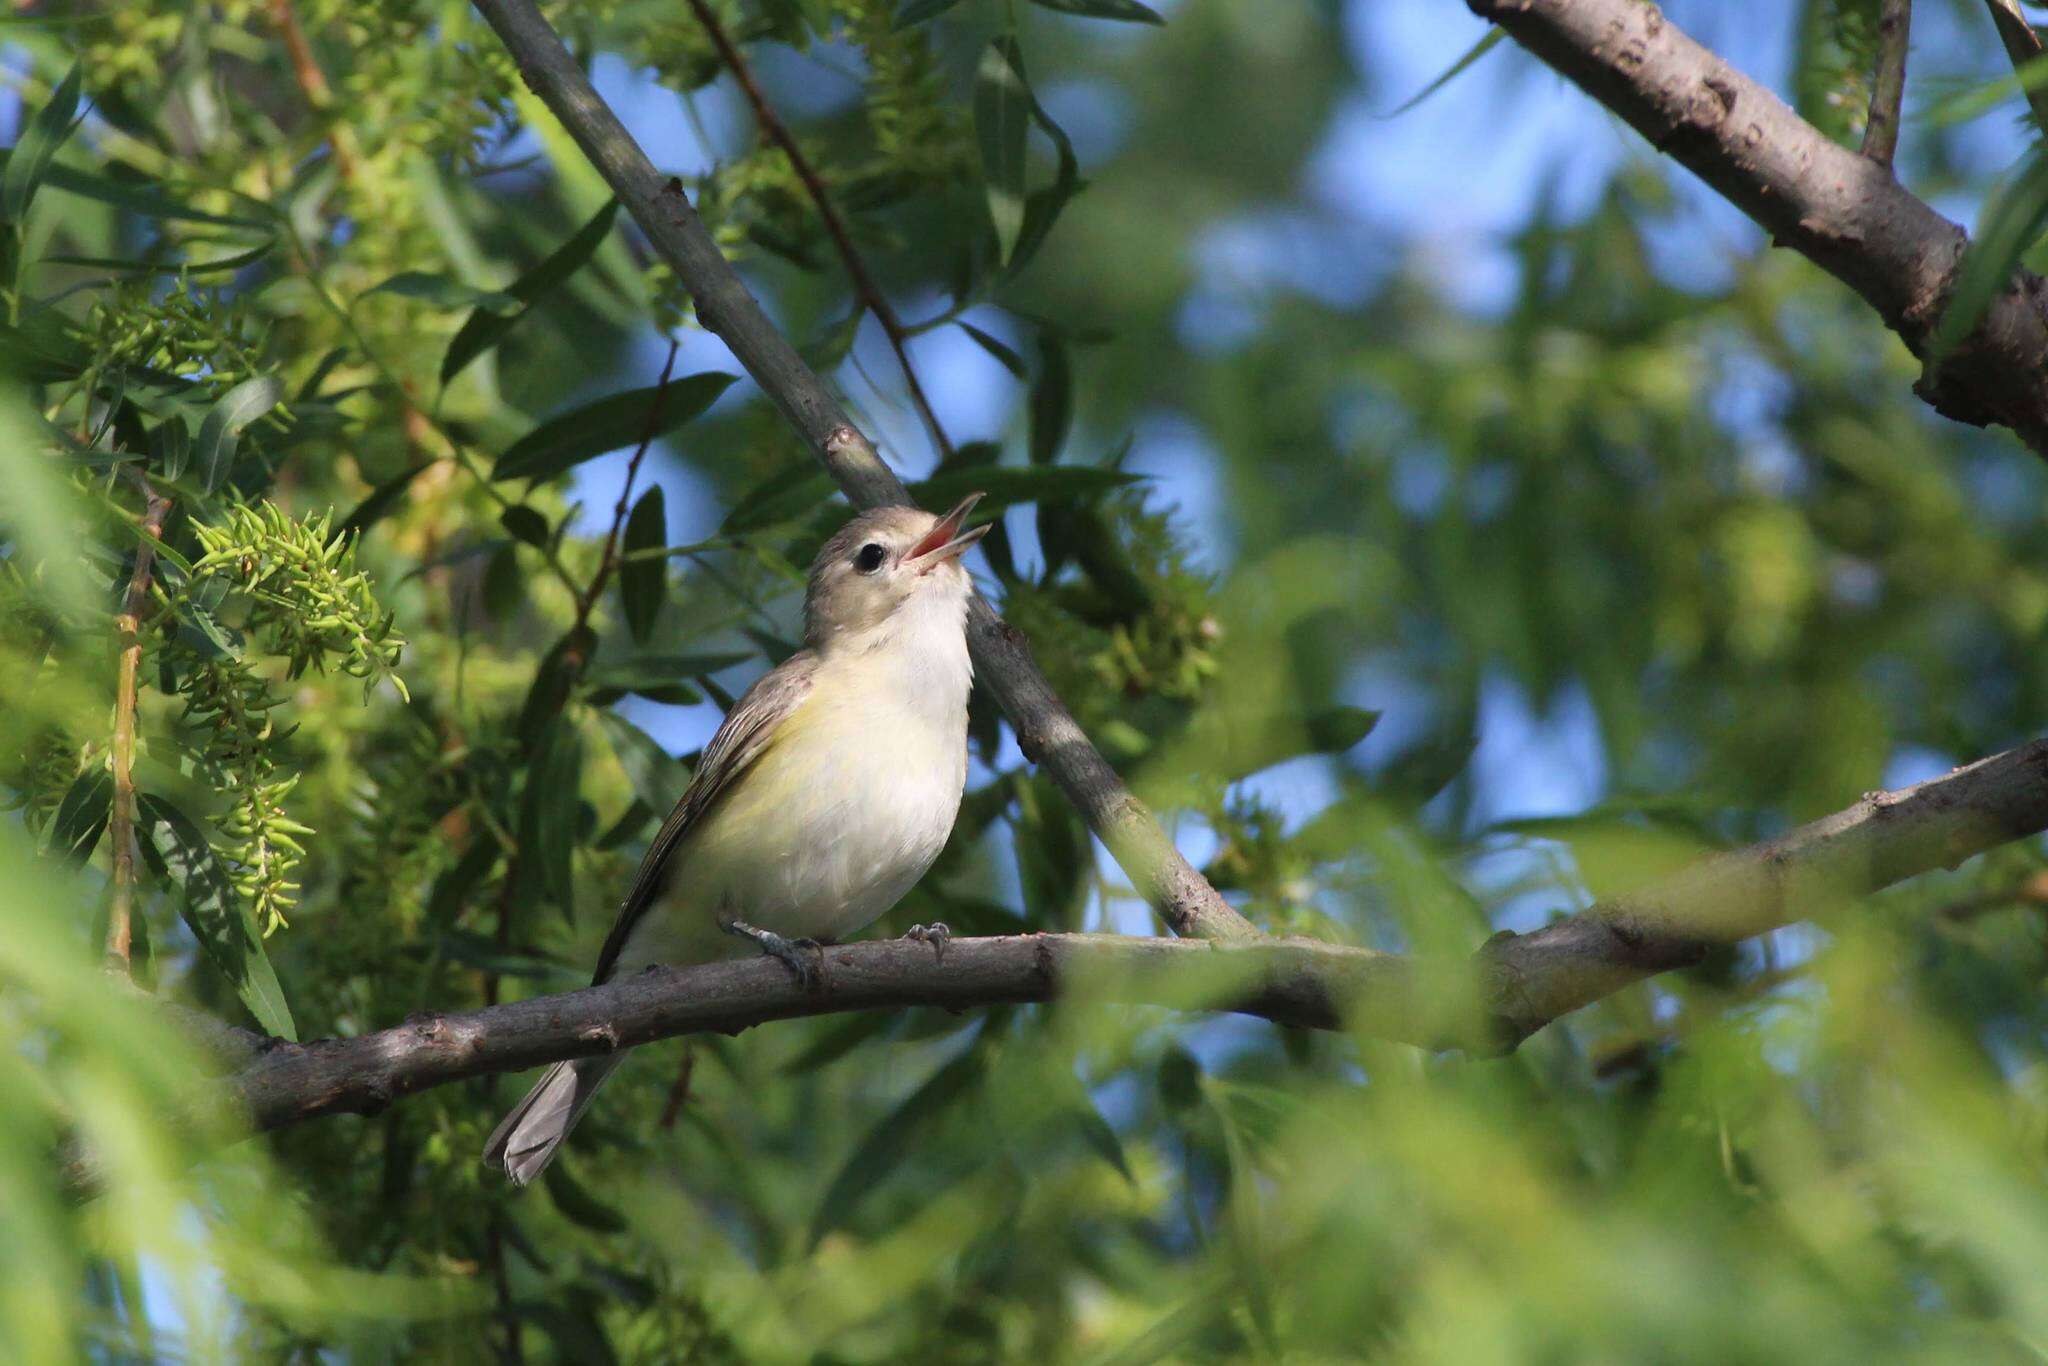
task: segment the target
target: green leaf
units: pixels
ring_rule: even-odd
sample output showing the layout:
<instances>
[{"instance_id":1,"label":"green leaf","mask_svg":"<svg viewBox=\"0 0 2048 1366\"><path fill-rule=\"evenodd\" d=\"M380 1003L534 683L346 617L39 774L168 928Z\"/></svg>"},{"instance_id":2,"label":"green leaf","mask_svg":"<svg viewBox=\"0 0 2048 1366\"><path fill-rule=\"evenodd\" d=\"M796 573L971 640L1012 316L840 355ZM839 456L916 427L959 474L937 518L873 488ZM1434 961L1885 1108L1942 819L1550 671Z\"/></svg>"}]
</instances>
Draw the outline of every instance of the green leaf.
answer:
<instances>
[{"instance_id":1,"label":"green leaf","mask_svg":"<svg viewBox=\"0 0 2048 1366\"><path fill-rule=\"evenodd\" d=\"M957 325L1015 377L1021 381L1027 379L1028 369L1023 359L1012 347L983 330L964 321L958 321Z\"/></svg>"},{"instance_id":2,"label":"green leaf","mask_svg":"<svg viewBox=\"0 0 2048 1366\"><path fill-rule=\"evenodd\" d=\"M75 779L60 801L50 826L46 846L51 853L77 866L84 864L96 846L109 821L112 787L111 775L105 768L96 766Z\"/></svg>"},{"instance_id":3,"label":"green leaf","mask_svg":"<svg viewBox=\"0 0 2048 1366\"><path fill-rule=\"evenodd\" d=\"M827 1232L843 1227L859 1202L917 1150L919 1133L938 1115L981 1082L987 1068L977 1044L939 1068L891 1112L873 1126L833 1179L810 1226L809 1243L814 1247Z\"/></svg>"},{"instance_id":4,"label":"green leaf","mask_svg":"<svg viewBox=\"0 0 2048 1366\"><path fill-rule=\"evenodd\" d=\"M1039 376L1029 392L1029 458L1034 465L1049 465L1057 456L1071 427L1073 412L1071 365L1066 341L1055 334L1048 333L1041 336L1039 351Z\"/></svg>"},{"instance_id":5,"label":"green leaf","mask_svg":"<svg viewBox=\"0 0 2048 1366\"><path fill-rule=\"evenodd\" d=\"M609 708L598 708L595 712L600 728L637 797L652 811L662 813L669 811L681 797L689 776L683 765L668 753L645 731L628 719Z\"/></svg>"},{"instance_id":6,"label":"green leaf","mask_svg":"<svg viewBox=\"0 0 2048 1366\"><path fill-rule=\"evenodd\" d=\"M1050 10L1080 16L1163 26L1166 20L1155 11L1136 0L1032 0L1033 3Z\"/></svg>"},{"instance_id":7,"label":"green leaf","mask_svg":"<svg viewBox=\"0 0 2048 1366\"><path fill-rule=\"evenodd\" d=\"M506 531L517 540L537 548L546 548L550 541L550 529L544 516L532 507L520 503L506 508L500 513L499 522Z\"/></svg>"},{"instance_id":8,"label":"green leaf","mask_svg":"<svg viewBox=\"0 0 2048 1366\"><path fill-rule=\"evenodd\" d=\"M480 309L470 317L452 339L441 366L440 383L446 384L480 354L497 345L531 310L531 306L568 279L593 257L611 230L620 204L615 198L607 201L584 226L541 262L507 288L505 294L527 306L510 315Z\"/></svg>"},{"instance_id":9,"label":"green leaf","mask_svg":"<svg viewBox=\"0 0 2048 1366\"><path fill-rule=\"evenodd\" d=\"M329 543L360 533L386 516L398 505L411 483L429 466L422 464L408 469L379 485L348 513L332 534Z\"/></svg>"},{"instance_id":10,"label":"green leaf","mask_svg":"<svg viewBox=\"0 0 2048 1366\"><path fill-rule=\"evenodd\" d=\"M247 426L274 408L282 398L283 386L275 377L261 376L244 381L231 389L214 404L203 420L194 448L194 457L207 493L217 490L228 474L243 431Z\"/></svg>"},{"instance_id":11,"label":"green leaf","mask_svg":"<svg viewBox=\"0 0 2048 1366\"><path fill-rule=\"evenodd\" d=\"M49 101L28 118L0 174L0 219L17 224L22 221L58 150L74 126L81 85L81 70L75 64L53 91Z\"/></svg>"},{"instance_id":12,"label":"green leaf","mask_svg":"<svg viewBox=\"0 0 2048 1366\"><path fill-rule=\"evenodd\" d=\"M532 858L531 871L540 887L569 916L573 917L574 899L573 859L580 816L581 740L577 728L558 717L546 730L529 766L521 807L520 847L522 856Z\"/></svg>"},{"instance_id":13,"label":"green leaf","mask_svg":"<svg viewBox=\"0 0 2048 1366\"><path fill-rule=\"evenodd\" d=\"M571 629L551 647L540 663L522 705L515 731L529 751L536 750L543 738L547 727L561 711L577 678L597 647L597 636L586 625ZM518 581L515 567L513 578L516 592Z\"/></svg>"},{"instance_id":14,"label":"green leaf","mask_svg":"<svg viewBox=\"0 0 2048 1366\"><path fill-rule=\"evenodd\" d=\"M1084 187L1079 175L1079 164L1070 139L1031 92L1021 49L1010 35L995 40L1004 47L1009 60L1025 90L1030 116L1053 143L1057 156L1055 183L1027 195L1018 244L1008 263L1007 273L1013 277L1027 266L1048 237L1068 201Z\"/></svg>"},{"instance_id":15,"label":"green leaf","mask_svg":"<svg viewBox=\"0 0 2048 1366\"><path fill-rule=\"evenodd\" d=\"M1305 722L1309 740L1316 752L1327 754L1343 753L1362 741L1376 726L1381 714L1377 711L1345 705L1339 705L1317 711L1308 716Z\"/></svg>"},{"instance_id":16,"label":"green leaf","mask_svg":"<svg viewBox=\"0 0 2048 1366\"><path fill-rule=\"evenodd\" d=\"M202 261L183 260L162 262L62 254L43 257L43 263L91 268L125 274L195 275L236 271L260 260L276 247L276 239L268 239L255 246L228 256Z\"/></svg>"},{"instance_id":17,"label":"green leaf","mask_svg":"<svg viewBox=\"0 0 2048 1366\"><path fill-rule=\"evenodd\" d=\"M892 31L900 31L928 21L958 5L959 0L906 0L892 21Z\"/></svg>"},{"instance_id":18,"label":"green leaf","mask_svg":"<svg viewBox=\"0 0 2048 1366\"><path fill-rule=\"evenodd\" d=\"M118 179L52 163L43 170L41 185L157 220L187 222L226 227L267 229L273 226L272 220L255 216L227 216L203 212L165 194L151 181ZM0 168L13 161L12 150L0 150Z\"/></svg>"},{"instance_id":19,"label":"green leaf","mask_svg":"<svg viewBox=\"0 0 2048 1366\"><path fill-rule=\"evenodd\" d=\"M631 634L636 643L645 644L652 632L665 597L668 577L664 560L655 557L629 558L636 551L656 551L664 545L666 537L665 494L658 484L648 489L635 504L626 523L623 545L627 557L619 568L621 601Z\"/></svg>"},{"instance_id":20,"label":"green leaf","mask_svg":"<svg viewBox=\"0 0 2048 1366\"><path fill-rule=\"evenodd\" d=\"M601 1200L571 1175L567 1163L559 1156L545 1170L543 1182L558 1211L571 1222L599 1233L610 1234L623 1233L629 1226L626 1217L617 1209Z\"/></svg>"},{"instance_id":21,"label":"green leaf","mask_svg":"<svg viewBox=\"0 0 2048 1366\"><path fill-rule=\"evenodd\" d=\"M613 394L544 422L501 455L492 471L495 479L525 478L537 480L554 477L589 459L672 431L703 413L736 378L716 371L674 380L665 387L653 386Z\"/></svg>"},{"instance_id":22,"label":"green leaf","mask_svg":"<svg viewBox=\"0 0 2048 1366\"><path fill-rule=\"evenodd\" d=\"M1956 287L1929 344L1929 364L1938 363L1969 335L1995 297L2007 287L2025 252L2037 242L2048 225L2048 153L2038 149L2029 153L2020 169L1990 194L1980 217L1978 231L1969 244L1957 272Z\"/></svg>"},{"instance_id":23,"label":"green leaf","mask_svg":"<svg viewBox=\"0 0 2048 1366\"><path fill-rule=\"evenodd\" d=\"M1016 49L1015 40L1007 35L991 41L981 56L974 88L974 118L991 218L997 235L999 263L1009 263L1023 230L1025 201L1026 139L1032 100L1022 73L1011 58Z\"/></svg>"},{"instance_id":24,"label":"green leaf","mask_svg":"<svg viewBox=\"0 0 2048 1366\"><path fill-rule=\"evenodd\" d=\"M702 697L683 681L700 674L711 673L748 659L749 655L742 653L705 653L701 654L645 654L609 662L592 670L587 679L595 702L629 691L654 700L680 704L694 703Z\"/></svg>"},{"instance_id":25,"label":"green leaf","mask_svg":"<svg viewBox=\"0 0 2048 1366\"><path fill-rule=\"evenodd\" d=\"M408 271L393 276L365 292L364 298L383 293L393 294L427 303L448 310L471 308L498 315L513 314L521 308L521 301L506 292L478 289L443 274Z\"/></svg>"},{"instance_id":26,"label":"green leaf","mask_svg":"<svg viewBox=\"0 0 2048 1366\"><path fill-rule=\"evenodd\" d=\"M798 463L778 470L739 498L718 529L721 536L736 536L801 518L830 498L836 486L829 475L814 460L807 458Z\"/></svg>"},{"instance_id":27,"label":"green leaf","mask_svg":"<svg viewBox=\"0 0 2048 1366\"><path fill-rule=\"evenodd\" d=\"M943 508L972 492L980 491L986 496L976 510L978 516L1023 503L1090 498L1139 481L1142 476L1096 467L1068 465L1045 465L1028 467L989 467L942 470L909 490L922 507Z\"/></svg>"},{"instance_id":28,"label":"green leaf","mask_svg":"<svg viewBox=\"0 0 2048 1366\"><path fill-rule=\"evenodd\" d=\"M1506 36L1505 30L1496 27L1490 29L1469 49L1417 93L1380 118L1392 119L1408 112L1436 93L1473 65L1501 42Z\"/></svg>"},{"instance_id":29,"label":"green leaf","mask_svg":"<svg viewBox=\"0 0 2048 1366\"><path fill-rule=\"evenodd\" d=\"M235 893L227 869L190 819L168 800L144 793L138 800L139 845L155 876L177 895L181 915L214 966L227 979L257 1022L272 1035L296 1042L296 1026L249 910Z\"/></svg>"}]
</instances>

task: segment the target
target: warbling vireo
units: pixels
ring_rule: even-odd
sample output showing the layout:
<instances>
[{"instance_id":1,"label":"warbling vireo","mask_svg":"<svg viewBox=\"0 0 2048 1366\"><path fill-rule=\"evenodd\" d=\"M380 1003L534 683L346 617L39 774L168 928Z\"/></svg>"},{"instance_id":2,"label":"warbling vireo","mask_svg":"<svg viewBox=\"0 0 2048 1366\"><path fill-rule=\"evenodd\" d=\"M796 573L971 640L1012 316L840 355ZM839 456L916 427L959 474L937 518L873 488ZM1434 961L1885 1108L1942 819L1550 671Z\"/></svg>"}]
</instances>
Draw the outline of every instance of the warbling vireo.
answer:
<instances>
[{"instance_id":1,"label":"warbling vireo","mask_svg":"<svg viewBox=\"0 0 2048 1366\"><path fill-rule=\"evenodd\" d=\"M965 783L967 702L973 673L963 628L971 586L959 558L989 527L960 528L978 493L941 518L900 506L861 513L824 544L811 569L805 603L805 648L759 679L736 703L702 754L692 781L647 851L597 963L594 984L656 964L696 964L745 951L734 935L807 974L811 966L793 940L835 941L859 931L890 909L930 866L949 838ZM500 1124L488 1141L484 1159L522 1186L539 1175L623 1054L556 1063Z\"/></svg>"}]
</instances>

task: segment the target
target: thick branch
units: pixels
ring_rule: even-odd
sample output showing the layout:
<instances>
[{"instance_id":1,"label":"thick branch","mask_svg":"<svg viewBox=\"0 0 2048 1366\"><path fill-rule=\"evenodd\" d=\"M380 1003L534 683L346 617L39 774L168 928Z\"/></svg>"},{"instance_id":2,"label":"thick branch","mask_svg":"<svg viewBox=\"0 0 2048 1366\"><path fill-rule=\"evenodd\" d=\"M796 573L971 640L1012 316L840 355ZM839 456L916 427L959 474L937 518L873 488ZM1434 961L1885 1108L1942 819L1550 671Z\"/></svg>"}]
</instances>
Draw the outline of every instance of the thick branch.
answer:
<instances>
[{"instance_id":1,"label":"thick branch","mask_svg":"<svg viewBox=\"0 0 2048 1366\"><path fill-rule=\"evenodd\" d=\"M908 493L868 440L853 426L838 401L763 312L691 207L678 180L662 177L596 91L531 0L475 0L476 6L516 58L524 80L563 124L692 295L700 321L724 342L813 450L857 507L910 504ZM1026 641L977 595L971 607L967 634L977 670L1006 713L1027 756L1043 765L1174 932L1208 938L1249 938L1258 932L1182 857L1163 830L1087 738L1031 658Z\"/></svg>"},{"instance_id":2,"label":"thick branch","mask_svg":"<svg viewBox=\"0 0 2048 1366\"><path fill-rule=\"evenodd\" d=\"M1835 143L1800 118L1775 95L1696 43L1644 0L1467 0L1468 6L1634 126L1657 148L1697 174L1770 233L1777 244L1797 250L1860 294L1922 359L1951 294L1967 240L1963 231L1896 183L1887 168ZM2048 454L2048 284L2024 270L1990 306L1970 337L1917 383L1916 391L1946 417L1975 425L2006 424L2039 454Z\"/></svg>"},{"instance_id":3,"label":"thick branch","mask_svg":"<svg viewBox=\"0 0 2048 1366\"><path fill-rule=\"evenodd\" d=\"M2015 0L1985 0L2001 41L2016 72L2024 78L2035 78L2025 86L2024 92L2037 125L2044 133L2048 133L2048 90L2038 86L2038 73L2026 70L2034 60L2043 55L2044 47L2039 35L2021 11Z\"/></svg>"},{"instance_id":4,"label":"thick branch","mask_svg":"<svg viewBox=\"0 0 2048 1366\"><path fill-rule=\"evenodd\" d=\"M275 1045L206 1102L238 1107L260 1131L341 1112L373 1112L408 1094L453 1081L705 1031L734 1032L767 1021L836 1012L930 1006L954 1009L1072 998L1242 1012L1297 1027L1347 1027L1397 1041L1486 1052L1509 1048L1551 1020L1652 974L1696 961L1707 947L1753 936L1920 873L2048 827L2048 741L2038 741L1899 793L1872 793L1852 807L1769 842L1705 859L1666 881L1529 934L1488 940L1471 962L1436 964L1298 938L1213 943L1087 935L1032 935L953 941L941 957L925 943L894 939L826 950L822 984L807 991L781 964L762 958L652 971L599 987L448 1016L418 1017L394 1029L354 1039Z\"/></svg>"}]
</instances>

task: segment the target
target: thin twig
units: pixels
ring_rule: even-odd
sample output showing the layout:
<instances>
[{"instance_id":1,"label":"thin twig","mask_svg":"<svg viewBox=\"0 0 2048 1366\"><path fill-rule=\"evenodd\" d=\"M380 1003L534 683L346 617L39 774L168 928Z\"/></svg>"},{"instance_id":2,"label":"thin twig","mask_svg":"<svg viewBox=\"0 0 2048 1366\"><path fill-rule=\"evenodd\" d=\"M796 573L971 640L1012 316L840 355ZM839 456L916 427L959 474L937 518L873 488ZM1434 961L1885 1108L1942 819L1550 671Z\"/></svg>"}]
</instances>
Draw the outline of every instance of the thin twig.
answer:
<instances>
[{"instance_id":1,"label":"thin twig","mask_svg":"<svg viewBox=\"0 0 2048 1366\"><path fill-rule=\"evenodd\" d=\"M618 562L618 549L621 532L628 515L636 478L644 458L659 429L666 396L680 344L672 338L651 404L643 433L628 465L598 567L578 603L577 624L586 625L590 614Z\"/></svg>"},{"instance_id":2,"label":"thin twig","mask_svg":"<svg viewBox=\"0 0 2048 1366\"><path fill-rule=\"evenodd\" d=\"M750 102L761 133L781 149L804 186L834 244L852 284L857 302L875 316L896 356L910 396L942 462L950 462L955 452L920 382L908 351L909 333L886 295L877 285L822 177L802 152L796 138L771 105L749 64L704 0L687 0L692 11Z\"/></svg>"},{"instance_id":3,"label":"thin twig","mask_svg":"<svg viewBox=\"0 0 2048 1366\"><path fill-rule=\"evenodd\" d=\"M2045 52L2042 40L2014 0L1986 0L1994 24L2011 63L2017 72L2035 76L2024 92L2037 125L2048 135L2048 89L2040 85L2038 73L2027 73L2025 69Z\"/></svg>"},{"instance_id":4,"label":"thin twig","mask_svg":"<svg viewBox=\"0 0 2048 1366\"><path fill-rule=\"evenodd\" d=\"M1861 154L1887 168L1892 167L1898 141L1910 34L1911 0L1883 0L1878 26L1878 62L1873 76Z\"/></svg>"},{"instance_id":5,"label":"thin twig","mask_svg":"<svg viewBox=\"0 0 2048 1366\"><path fill-rule=\"evenodd\" d=\"M114 727L111 751L112 791L108 825L112 854L112 895L105 949L107 967L125 977L131 976L132 915L137 845L135 831L136 798L133 769L141 649L140 618L148 597L156 544L172 503L159 495L138 475L145 502L140 540L122 608L115 623L119 645Z\"/></svg>"},{"instance_id":6,"label":"thin twig","mask_svg":"<svg viewBox=\"0 0 2048 1366\"><path fill-rule=\"evenodd\" d=\"M330 87L293 8L290 0L269 0L268 9L272 24L279 32L300 90L315 117L327 122L326 137L334 155L337 172L345 182L354 182L358 163L351 129L345 124L327 119L332 100Z\"/></svg>"},{"instance_id":7,"label":"thin twig","mask_svg":"<svg viewBox=\"0 0 2048 1366\"><path fill-rule=\"evenodd\" d=\"M680 181L657 172L531 0L473 0L517 61L523 78L554 114L634 217L657 253L691 293L701 322L729 347L857 507L914 505L901 481L849 419L838 400L762 310L691 206ZM1025 756L1042 764L1174 932L1208 938L1255 938L1259 932L1193 868L1082 730L1031 658L1026 639L977 595L970 604L967 638L977 671L1009 718Z\"/></svg>"},{"instance_id":8,"label":"thin twig","mask_svg":"<svg viewBox=\"0 0 2048 1366\"><path fill-rule=\"evenodd\" d=\"M658 1123L658 1128L664 1131L673 1129L689 1096L694 1069L696 1050L690 1042L686 1041L683 1046L681 1060L676 1078L671 1087Z\"/></svg>"}]
</instances>

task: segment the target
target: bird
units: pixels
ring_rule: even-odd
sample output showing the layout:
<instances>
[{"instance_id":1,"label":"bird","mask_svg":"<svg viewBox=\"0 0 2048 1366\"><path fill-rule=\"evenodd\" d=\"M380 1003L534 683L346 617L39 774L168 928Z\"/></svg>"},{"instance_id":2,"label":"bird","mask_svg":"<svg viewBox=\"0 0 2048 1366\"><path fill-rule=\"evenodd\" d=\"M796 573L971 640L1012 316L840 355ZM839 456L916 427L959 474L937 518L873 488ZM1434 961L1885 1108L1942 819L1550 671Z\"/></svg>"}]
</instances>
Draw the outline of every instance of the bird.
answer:
<instances>
[{"instance_id":1,"label":"bird","mask_svg":"<svg viewBox=\"0 0 2048 1366\"><path fill-rule=\"evenodd\" d=\"M705 748L690 783L644 855L596 964L593 986L659 965L691 965L758 951L778 957L807 984L815 979L817 946L855 934L887 912L927 872L950 836L965 786L968 700L974 675L964 629L972 585L960 558L990 527L961 528L981 494L972 494L942 517L902 505L861 511L823 544L810 568L804 606L805 646L744 691ZM495 1128L483 1158L521 1187L540 1176L624 1053L574 1059L555 1064ZM912 930L943 948L943 924Z\"/></svg>"}]
</instances>

